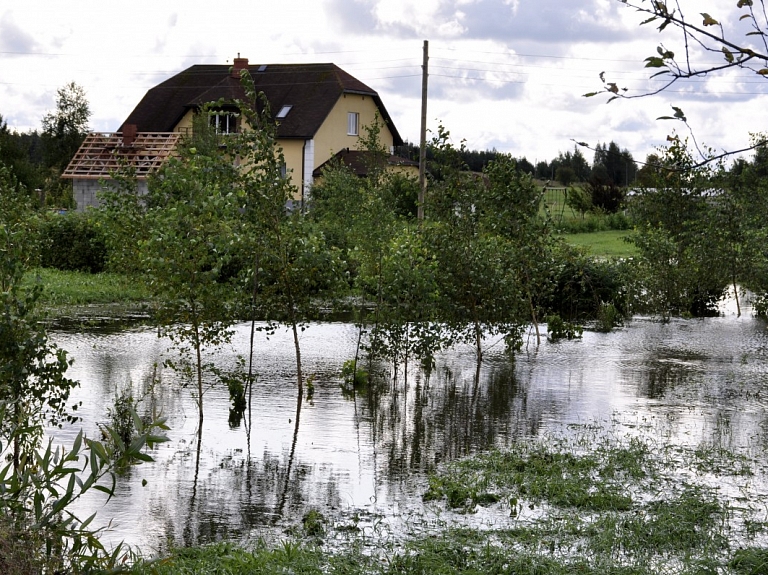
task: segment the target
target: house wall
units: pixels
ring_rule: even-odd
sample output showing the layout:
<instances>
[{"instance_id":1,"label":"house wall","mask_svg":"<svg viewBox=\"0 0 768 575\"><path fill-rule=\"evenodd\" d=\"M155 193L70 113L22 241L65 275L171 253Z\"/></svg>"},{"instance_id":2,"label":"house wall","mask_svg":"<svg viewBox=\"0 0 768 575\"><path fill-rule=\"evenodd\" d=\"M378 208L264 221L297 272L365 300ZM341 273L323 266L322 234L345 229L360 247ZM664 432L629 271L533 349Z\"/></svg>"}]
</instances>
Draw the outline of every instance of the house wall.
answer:
<instances>
[{"instance_id":1,"label":"house wall","mask_svg":"<svg viewBox=\"0 0 768 575\"><path fill-rule=\"evenodd\" d=\"M174 128L174 132L188 133L192 133L193 126L194 112L189 109L179 122Z\"/></svg>"},{"instance_id":2,"label":"house wall","mask_svg":"<svg viewBox=\"0 0 768 575\"><path fill-rule=\"evenodd\" d=\"M278 140L278 145L282 147L286 165L287 175L295 189L294 200L299 201L306 198L302 198L302 186L307 194L311 183L311 172L343 148L358 149L360 136L364 134L364 127L374 123L378 109L373 97L355 94L342 94L315 136L313 140ZM192 132L194 113L190 110L174 128L175 132ZM359 113L359 135L347 135L348 112ZM393 143L393 137L387 125L382 125L379 137L380 145L389 150ZM305 151L308 146L313 147L314 153L308 156ZM303 177L308 178L307 182L302 181Z\"/></svg>"},{"instance_id":3,"label":"house wall","mask_svg":"<svg viewBox=\"0 0 768 575\"><path fill-rule=\"evenodd\" d=\"M364 127L373 125L378 110L373 97L355 94L342 94L315 136L315 161L313 170L325 162L343 148L358 149L359 138L365 134ZM354 136L347 135L347 116L348 112L355 112L359 114L359 136ZM393 143L393 137L388 127L382 124L379 139L380 143L388 152ZM378 121L383 124L383 120Z\"/></svg>"},{"instance_id":4,"label":"house wall","mask_svg":"<svg viewBox=\"0 0 768 575\"><path fill-rule=\"evenodd\" d=\"M96 208L101 204L97 194L103 190L109 188L111 180L104 181L97 179L73 179L73 194L76 205L76 212L84 212L88 208ZM138 193L142 195L147 193L148 189L146 180L138 180L137 185Z\"/></svg>"},{"instance_id":5,"label":"house wall","mask_svg":"<svg viewBox=\"0 0 768 575\"><path fill-rule=\"evenodd\" d=\"M286 174L289 179L296 190L294 194L294 200L301 200L302 169L304 140L278 140L278 145L283 148L283 153L286 165Z\"/></svg>"}]
</instances>

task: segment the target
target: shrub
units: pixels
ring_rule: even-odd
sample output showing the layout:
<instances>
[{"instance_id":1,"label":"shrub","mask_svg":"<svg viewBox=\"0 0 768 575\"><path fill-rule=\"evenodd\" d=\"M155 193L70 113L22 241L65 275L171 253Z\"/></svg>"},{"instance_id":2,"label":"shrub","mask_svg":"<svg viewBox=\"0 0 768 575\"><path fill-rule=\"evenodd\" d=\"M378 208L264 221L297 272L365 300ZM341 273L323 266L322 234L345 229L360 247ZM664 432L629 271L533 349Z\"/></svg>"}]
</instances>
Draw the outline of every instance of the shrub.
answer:
<instances>
[{"instance_id":1,"label":"shrub","mask_svg":"<svg viewBox=\"0 0 768 575\"><path fill-rule=\"evenodd\" d=\"M597 321L595 329L601 332L610 332L614 327L622 325L622 317L615 305L611 303L601 302L597 314Z\"/></svg>"},{"instance_id":2,"label":"shrub","mask_svg":"<svg viewBox=\"0 0 768 575\"><path fill-rule=\"evenodd\" d=\"M120 439L124 446L131 443L135 431L134 426L133 415L136 405L131 388L128 387L117 393L113 401L113 405L107 409L111 428Z\"/></svg>"},{"instance_id":3,"label":"shrub","mask_svg":"<svg viewBox=\"0 0 768 575\"><path fill-rule=\"evenodd\" d=\"M555 342L564 338L569 340L581 338L583 330L583 327L563 320L559 315L555 314L546 317L548 332L548 337L550 341Z\"/></svg>"},{"instance_id":4,"label":"shrub","mask_svg":"<svg viewBox=\"0 0 768 575\"><path fill-rule=\"evenodd\" d=\"M41 266L69 271L80 271L92 273L98 273L104 271L107 256L107 252L104 233L95 221L84 214L70 213L62 215L58 214L50 216L43 221L40 228L41 252Z\"/></svg>"},{"instance_id":5,"label":"shrub","mask_svg":"<svg viewBox=\"0 0 768 575\"><path fill-rule=\"evenodd\" d=\"M630 289L626 263L621 261L599 260L585 256L573 248L563 246L556 254L554 279L556 287L551 296L544 304L549 313L556 314L571 321L578 319L596 319L600 313L601 305L612 304L620 317L628 315L627 295Z\"/></svg>"},{"instance_id":6,"label":"shrub","mask_svg":"<svg viewBox=\"0 0 768 575\"><path fill-rule=\"evenodd\" d=\"M359 362L353 359L345 361L342 368L341 374L344 380L345 384L350 385L353 387L359 387L367 384L369 376L368 372L360 367Z\"/></svg>"}]
</instances>

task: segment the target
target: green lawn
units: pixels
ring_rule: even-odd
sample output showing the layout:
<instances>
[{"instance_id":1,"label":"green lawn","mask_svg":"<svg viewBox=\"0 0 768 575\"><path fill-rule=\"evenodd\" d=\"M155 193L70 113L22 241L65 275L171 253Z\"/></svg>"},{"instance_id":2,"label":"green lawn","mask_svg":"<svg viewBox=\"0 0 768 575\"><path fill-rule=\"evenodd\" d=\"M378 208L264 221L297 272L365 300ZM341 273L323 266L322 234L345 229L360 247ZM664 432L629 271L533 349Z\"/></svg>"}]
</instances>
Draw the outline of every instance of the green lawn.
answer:
<instances>
[{"instance_id":1,"label":"green lawn","mask_svg":"<svg viewBox=\"0 0 768 575\"><path fill-rule=\"evenodd\" d=\"M561 236L567 243L576 246L589 248L589 254L596 257L613 258L625 258L637 255L637 250L634 245L624 241L625 237L632 233L631 230L610 230L590 233L570 234L565 234Z\"/></svg>"}]
</instances>

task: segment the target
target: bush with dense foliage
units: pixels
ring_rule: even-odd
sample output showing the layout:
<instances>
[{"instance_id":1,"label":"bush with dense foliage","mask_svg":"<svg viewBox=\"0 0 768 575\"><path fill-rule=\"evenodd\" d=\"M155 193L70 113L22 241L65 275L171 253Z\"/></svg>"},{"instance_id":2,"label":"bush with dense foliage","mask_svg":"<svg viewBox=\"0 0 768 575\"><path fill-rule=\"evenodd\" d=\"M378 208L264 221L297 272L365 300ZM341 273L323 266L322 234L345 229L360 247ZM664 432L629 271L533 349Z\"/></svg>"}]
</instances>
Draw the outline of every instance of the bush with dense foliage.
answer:
<instances>
[{"instance_id":1,"label":"bush with dense foliage","mask_svg":"<svg viewBox=\"0 0 768 575\"><path fill-rule=\"evenodd\" d=\"M41 261L41 266L68 271L80 271L92 273L97 273L104 270L107 259L107 250L105 236L101 228L94 219L85 214L74 213L52 214L42 220L40 227Z\"/></svg>"}]
</instances>

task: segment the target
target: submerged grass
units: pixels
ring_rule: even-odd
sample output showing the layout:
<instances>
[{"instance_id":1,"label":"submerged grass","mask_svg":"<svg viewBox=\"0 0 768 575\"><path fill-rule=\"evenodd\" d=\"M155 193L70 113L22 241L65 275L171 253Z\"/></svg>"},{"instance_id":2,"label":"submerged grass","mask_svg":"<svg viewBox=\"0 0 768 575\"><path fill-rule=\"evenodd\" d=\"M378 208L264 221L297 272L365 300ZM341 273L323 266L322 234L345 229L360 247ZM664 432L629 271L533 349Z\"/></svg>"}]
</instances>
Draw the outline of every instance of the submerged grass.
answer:
<instances>
[{"instance_id":1,"label":"submerged grass","mask_svg":"<svg viewBox=\"0 0 768 575\"><path fill-rule=\"evenodd\" d=\"M708 445L685 447L636 438L604 438L595 430L576 436L542 438L447 464L431 476L423 498L429 502L422 525L417 517L408 519L409 533L375 532L363 527L348 528L348 519L304 518L302 527L288 531L288 541L280 544L258 543L249 548L221 544L177 551L160 561L135 564L132 572L137 575L296 573L411 575L437 574L474 575L484 574L553 575L578 573L592 575L709 574L768 574L766 507L751 499L746 486L741 496L727 495L719 483L729 476L736 483L752 476L757 461L724 448ZM472 517L482 509L482 521L472 523Z\"/></svg>"},{"instance_id":2,"label":"submerged grass","mask_svg":"<svg viewBox=\"0 0 768 575\"><path fill-rule=\"evenodd\" d=\"M442 473L429 478L429 487L423 499L430 501L446 498L449 507L472 511L476 506L495 502L504 499L515 501L526 499L535 504L545 502L550 505L576 508L591 511L628 510L632 504L632 497L627 488L627 481L640 479L654 473L645 446L638 442L633 442L629 445L616 449L598 448L589 454L579 455L566 451L564 445L552 447L535 444L519 444L507 451L492 452L453 464Z\"/></svg>"}]
</instances>

